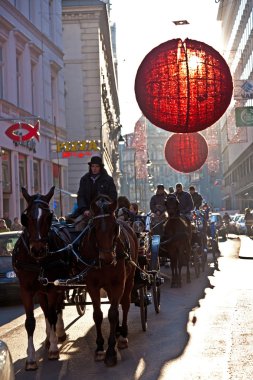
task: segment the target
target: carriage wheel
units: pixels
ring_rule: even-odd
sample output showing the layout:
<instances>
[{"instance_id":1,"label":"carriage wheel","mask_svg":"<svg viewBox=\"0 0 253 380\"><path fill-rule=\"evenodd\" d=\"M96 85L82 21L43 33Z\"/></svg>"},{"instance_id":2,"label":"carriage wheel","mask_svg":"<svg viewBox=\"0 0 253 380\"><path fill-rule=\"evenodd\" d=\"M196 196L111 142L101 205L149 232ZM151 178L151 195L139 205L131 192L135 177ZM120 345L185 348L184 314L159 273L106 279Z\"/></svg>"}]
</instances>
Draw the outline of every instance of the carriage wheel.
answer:
<instances>
[{"instance_id":1,"label":"carriage wheel","mask_svg":"<svg viewBox=\"0 0 253 380\"><path fill-rule=\"evenodd\" d=\"M139 291L140 303L140 310L141 322L143 331L146 331L147 329L147 290L146 286L142 286L144 287L140 287L138 291Z\"/></svg>"},{"instance_id":2,"label":"carriage wheel","mask_svg":"<svg viewBox=\"0 0 253 380\"><path fill-rule=\"evenodd\" d=\"M86 288L82 287L81 287L77 289L77 293L75 298L76 306L77 311L80 316L82 316L85 314L86 308L86 304L87 292Z\"/></svg>"},{"instance_id":3,"label":"carriage wheel","mask_svg":"<svg viewBox=\"0 0 253 380\"><path fill-rule=\"evenodd\" d=\"M160 286L158 286L157 281L158 279L156 274L153 278L153 286L152 284L153 297L154 307L157 314L160 312Z\"/></svg>"}]
</instances>

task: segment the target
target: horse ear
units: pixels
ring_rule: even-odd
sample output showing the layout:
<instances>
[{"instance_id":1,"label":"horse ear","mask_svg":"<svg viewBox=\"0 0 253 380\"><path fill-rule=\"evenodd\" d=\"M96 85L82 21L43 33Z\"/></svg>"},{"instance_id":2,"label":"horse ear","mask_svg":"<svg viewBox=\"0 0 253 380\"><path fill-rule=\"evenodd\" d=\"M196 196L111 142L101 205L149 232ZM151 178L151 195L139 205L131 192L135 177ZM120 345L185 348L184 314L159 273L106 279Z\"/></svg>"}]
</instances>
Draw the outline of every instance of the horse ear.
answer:
<instances>
[{"instance_id":1,"label":"horse ear","mask_svg":"<svg viewBox=\"0 0 253 380\"><path fill-rule=\"evenodd\" d=\"M45 195L45 197L48 203L49 203L49 202L53 196L54 194L55 186L52 186L48 193Z\"/></svg>"},{"instance_id":2,"label":"horse ear","mask_svg":"<svg viewBox=\"0 0 253 380\"><path fill-rule=\"evenodd\" d=\"M31 198L27 191L24 187L21 187L21 191L23 196L27 202L28 204L30 199Z\"/></svg>"},{"instance_id":3,"label":"horse ear","mask_svg":"<svg viewBox=\"0 0 253 380\"><path fill-rule=\"evenodd\" d=\"M26 213L24 211L21 215L21 224L25 227L29 226L28 225L28 218Z\"/></svg>"}]
</instances>

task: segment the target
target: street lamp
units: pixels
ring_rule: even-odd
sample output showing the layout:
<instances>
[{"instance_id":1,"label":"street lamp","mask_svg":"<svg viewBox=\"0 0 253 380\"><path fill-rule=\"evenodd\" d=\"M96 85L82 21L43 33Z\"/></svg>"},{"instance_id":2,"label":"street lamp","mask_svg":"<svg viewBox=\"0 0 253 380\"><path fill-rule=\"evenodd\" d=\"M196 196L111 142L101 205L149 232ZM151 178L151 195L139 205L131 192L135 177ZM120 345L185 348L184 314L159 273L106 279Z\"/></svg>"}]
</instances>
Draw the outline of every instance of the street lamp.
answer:
<instances>
[{"instance_id":1,"label":"street lamp","mask_svg":"<svg viewBox=\"0 0 253 380\"><path fill-rule=\"evenodd\" d=\"M124 145L125 141L124 137L120 134L118 141L119 146L120 145Z\"/></svg>"}]
</instances>

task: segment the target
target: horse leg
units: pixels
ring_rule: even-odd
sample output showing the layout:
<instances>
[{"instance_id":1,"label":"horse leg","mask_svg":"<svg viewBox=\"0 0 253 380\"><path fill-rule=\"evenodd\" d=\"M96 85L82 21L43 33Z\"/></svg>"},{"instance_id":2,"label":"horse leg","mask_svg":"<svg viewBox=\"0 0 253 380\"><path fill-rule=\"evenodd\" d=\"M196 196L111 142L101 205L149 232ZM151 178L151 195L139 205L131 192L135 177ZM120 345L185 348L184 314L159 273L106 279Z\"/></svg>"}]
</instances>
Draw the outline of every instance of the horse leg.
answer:
<instances>
[{"instance_id":1,"label":"horse leg","mask_svg":"<svg viewBox=\"0 0 253 380\"><path fill-rule=\"evenodd\" d=\"M123 349L128 348L128 315L130 307L131 301L131 292L133 287L133 283L134 273L132 277L127 280L124 291L121 301L122 311L122 325L120 328L120 335L118 339L118 343L117 346L119 349Z\"/></svg>"},{"instance_id":2,"label":"horse leg","mask_svg":"<svg viewBox=\"0 0 253 380\"><path fill-rule=\"evenodd\" d=\"M44 314L46 327L46 338L44 343L46 349L49 349L50 343L50 327L48 321L48 299L46 294L44 293L39 292L38 294L38 298L40 306Z\"/></svg>"},{"instance_id":3,"label":"horse leg","mask_svg":"<svg viewBox=\"0 0 253 380\"><path fill-rule=\"evenodd\" d=\"M88 289L89 294L91 298L93 306L93 318L96 328L97 337L96 340L96 344L97 346L95 352L95 361L100 361L104 360L105 356L104 345L104 340L101 327L102 327L103 315L101 308L100 293L100 289L98 288L96 289Z\"/></svg>"},{"instance_id":4,"label":"horse leg","mask_svg":"<svg viewBox=\"0 0 253 380\"><path fill-rule=\"evenodd\" d=\"M190 271L189 264L191 249L190 243L189 245L187 245L185 252L184 250L186 264L187 272L187 283L191 283Z\"/></svg>"},{"instance_id":5,"label":"horse leg","mask_svg":"<svg viewBox=\"0 0 253 380\"><path fill-rule=\"evenodd\" d=\"M56 333L57 314L56 309L58 293L53 291L52 294L48 293L48 315L46 321L47 330L49 333L49 342L50 344L48 354L48 359L51 360L58 360L59 358L59 350L57 345L58 341L58 339Z\"/></svg>"},{"instance_id":6,"label":"horse leg","mask_svg":"<svg viewBox=\"0 0 253 380\"><path fill-rule=\"evenodd\" d=\"M61 343L65 341L67 337L65 330L63 318L64 300L64 292L61 292L58 297L57 307L56 311L57 315L56 332L56 334L58 338L58 342L62 342Z\"/></svg>"},{"instance_id":7,"label":"horse leg","mask_svg":"<svg viewBox=\"0 0 253 380\"><path fill-rule=\"evenodd\" d=\"M110 332L108 340L108 348L107 348L105 357L104 361L107 366L113 366L117 364L117 353L115 348L116 344L116 328L119 322L119 301L121 297L122 292L119 297L113 297L113 300L111 300L111 305L108 312L108 318L110 325Z\"/></svg>"},{"instance_id":8,"label":"horse leg","mask_svg":"<svg viewBox=\"0 0 253 380\"><path fill-rule=\"evenodd\" d=\"M171 257L171 269L172 275L171 288L173 288L177 287L177 276L178 278L177 271L177 263L174 257Z\"/></svg>"},{"instance_id":9,"label":"horse leg","mask_svg":"<svg viewBox=\"0 0 253 380\"><path fill-rule=\"evenodd\" d=\"M36 360L35 348L34 346L33 337L35 329L36 323L36 321L34 317L34 305L33 298L34 294L30 293L32 292L27 291L21 287L21 295L22 303L23 303L26 315L25 326L28 338L27 355L26 363L25 366L25 370L28 371L32 371L37 369L38 367Z\"/></svg>"}]
</instances>

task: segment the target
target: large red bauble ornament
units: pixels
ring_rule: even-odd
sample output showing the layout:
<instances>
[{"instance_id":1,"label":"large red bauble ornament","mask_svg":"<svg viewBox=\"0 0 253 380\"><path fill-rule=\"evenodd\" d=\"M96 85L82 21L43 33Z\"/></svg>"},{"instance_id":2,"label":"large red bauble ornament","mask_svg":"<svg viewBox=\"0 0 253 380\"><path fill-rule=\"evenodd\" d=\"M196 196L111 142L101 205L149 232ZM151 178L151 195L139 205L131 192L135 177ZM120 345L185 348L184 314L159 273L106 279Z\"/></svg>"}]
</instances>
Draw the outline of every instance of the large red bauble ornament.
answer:
<instances>
[{"instance_id":1,"label":"large red bauble ornament","mask_svg":"<svg viewBox=\"0 0 253 380\"><path fill-rule=\"evenodd\" d=\"M167 141L165 145L164 150L165 157L169 165L174 169L180 172L189 173L200 169L205 162L207 158L208 152L208 148L207 143L205 139L201 134L197 133L186 134L184 133L179 133L177 134L173 134Z\"/></svg>"},{"instance_id":2,"label":"large red bauble ornament","mask_svg":"<svg viewBox=\"0 0 253 380\"><path fill-rule=\"evenodd\" d=\"M137 101L141 110L148 120L156 126L171 132L190 133L203 130L215 123L223 115L230 103L233 90L233 86L232 79L228 65L222 56L214 49L210 46L202 42L188 39L184 41L180 39L173 39L161 44L148 53L140 65L137 72L135 82L135 92Z\"/></svg>"}]
</instances>

